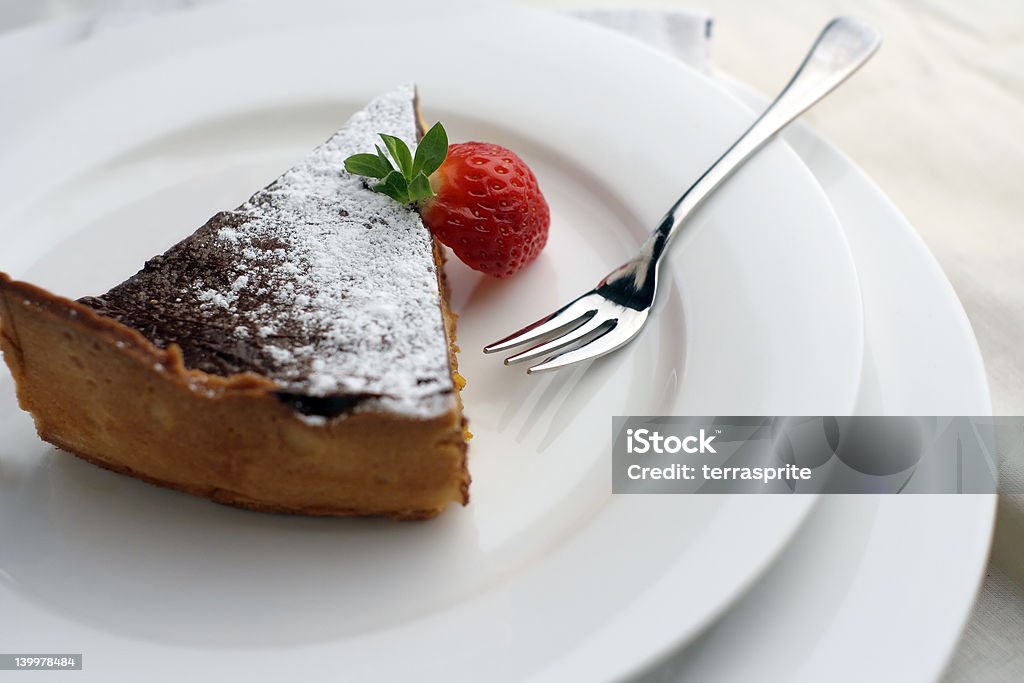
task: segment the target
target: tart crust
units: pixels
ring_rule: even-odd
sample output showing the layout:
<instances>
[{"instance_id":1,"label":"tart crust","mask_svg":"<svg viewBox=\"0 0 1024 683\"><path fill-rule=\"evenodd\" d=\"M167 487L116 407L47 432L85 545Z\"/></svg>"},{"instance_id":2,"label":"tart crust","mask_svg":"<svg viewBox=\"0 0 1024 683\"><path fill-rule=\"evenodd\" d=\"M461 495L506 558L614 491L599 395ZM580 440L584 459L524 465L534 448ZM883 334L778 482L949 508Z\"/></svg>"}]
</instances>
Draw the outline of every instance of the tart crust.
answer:
<instances>
[{"instance_id":1,"label":"tart crust","mask_svg":"<svg viewBox=\"0 0 1024 683\"><path fill-rule=\"evenodd\" d=\"M318 424L309 422L277 398L277 384L252 372L223 377L185 368L180 348L173 344L162 350L134 330L83 305L0 273L0 348L16 382L19 405L32 414L41 439L94 464L159 485L185 491L221 503L258 510L316 515L380 515L398 519L426 519L438 514L451 502L468 503L465 428L458 400L453 410L426 420L393 413L360 411ZM442 303L454 371L454 318L447 306L447 292L441 276Z\"/></svg>"}]
</instances>

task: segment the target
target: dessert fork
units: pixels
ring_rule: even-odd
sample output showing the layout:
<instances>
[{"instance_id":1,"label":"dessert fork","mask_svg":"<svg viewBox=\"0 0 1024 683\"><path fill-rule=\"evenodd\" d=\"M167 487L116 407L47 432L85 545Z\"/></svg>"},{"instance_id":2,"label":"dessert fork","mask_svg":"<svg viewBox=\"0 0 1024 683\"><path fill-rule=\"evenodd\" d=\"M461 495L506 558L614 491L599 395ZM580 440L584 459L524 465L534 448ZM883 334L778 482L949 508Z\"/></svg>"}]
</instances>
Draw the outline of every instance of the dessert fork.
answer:
<instances>
[{"instance_id":1,"label":"dessert fork","mask_svg":"<svg viewBox=\"0 0 1024 683\"><path fill-rule=\"evenodd\" d=\"M688 217L718 186L780 130L843 82L871 57L880 45L880 36L874 28L861 21L840 17L826 25L789 83L754 123L671 207L635 257L607 275L592 289L552 313L508 336L485 347L483 353L495 353L542 339L546 341L507 358L505 365L544 359L540 363L529 368L528 373L552 370L606 354L624 345L637 335L647 320L656 296L659 265L670 243Z\"/></svg>"}]
</instances>

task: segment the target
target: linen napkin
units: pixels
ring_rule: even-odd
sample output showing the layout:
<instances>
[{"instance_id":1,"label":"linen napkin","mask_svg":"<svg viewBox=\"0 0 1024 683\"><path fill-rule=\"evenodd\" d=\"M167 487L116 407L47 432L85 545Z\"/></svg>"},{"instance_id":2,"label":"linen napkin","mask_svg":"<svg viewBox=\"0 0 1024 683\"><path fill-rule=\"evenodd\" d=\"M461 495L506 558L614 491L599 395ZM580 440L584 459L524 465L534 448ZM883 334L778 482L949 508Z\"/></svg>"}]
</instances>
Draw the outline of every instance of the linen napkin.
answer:
<instances>
[{"instance_id":1,"label":"linen napkin","mask_svg":"<svg viewBox=\"0 0 1024 683\"><path fill-rule=\"evenodd\" d=\"M641 10L616 9L585 9L568 12L573 16L604 26L641 40L645 43L679 59L690 66L706 74L711 70L710 51L713 25L711 15L705 11L688 9L674 10L645 9Z\"/></svg>"}]
</instances>

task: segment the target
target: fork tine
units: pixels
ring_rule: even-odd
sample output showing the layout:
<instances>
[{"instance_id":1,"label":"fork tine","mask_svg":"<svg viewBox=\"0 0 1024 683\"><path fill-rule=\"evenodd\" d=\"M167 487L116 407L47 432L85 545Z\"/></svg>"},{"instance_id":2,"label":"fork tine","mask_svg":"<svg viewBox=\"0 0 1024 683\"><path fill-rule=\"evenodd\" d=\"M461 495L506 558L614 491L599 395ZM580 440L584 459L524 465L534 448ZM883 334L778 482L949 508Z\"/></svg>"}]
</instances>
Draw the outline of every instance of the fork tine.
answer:
<instances>
[{"instance_id":1,"label":"fork tine","mask_svg":"<svg viewBox=\"0 0 1024 683\"><path fill-rule=\"evenodd\" d=\"M607 330L582 346L560 353L556 353L542 363L528 368L527 374L548 371L563 367L578 362L598 357L614 350L631 340L638 332L639 328L632 329L628 326L619 327L617 320Z\"/></svg>"},{"instance_id":2,"label":"fork tine","mask_svg":"<svg viewBox=\"0 0 1024 683\"><path fill-rule=\"evenodd\" d=\"M511 356L505 359L505 366L550 356L551 352L579 341L602 326L615 321L595 314L579 326L567 331L563 334L550 340Z\"/></svg>"},{"instance_id":3,"label":"fork tine","mask_svg":"<svg viewBox=\"0 0 1024 683\"><path fill-rule=\"evenodd\" d=\"M521 329L505 338L490 344L483 349L483 353L494 353L527 343L552 333L567 331L563 329L571 326L575 323L577 327L585 323L596 313L597 307L591 303L590 297L595 296L592 292L578 298L547 316Z\"/></svg>"}]
</instances>

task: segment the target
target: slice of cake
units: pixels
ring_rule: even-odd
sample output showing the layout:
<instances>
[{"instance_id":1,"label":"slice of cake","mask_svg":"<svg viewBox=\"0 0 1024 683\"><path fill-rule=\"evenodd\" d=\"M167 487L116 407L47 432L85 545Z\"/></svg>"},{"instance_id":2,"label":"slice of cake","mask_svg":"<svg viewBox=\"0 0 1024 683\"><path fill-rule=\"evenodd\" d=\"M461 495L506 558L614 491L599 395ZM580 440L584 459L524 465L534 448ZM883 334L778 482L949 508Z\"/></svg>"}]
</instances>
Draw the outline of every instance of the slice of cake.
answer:
<instances>
[{"instance_id":1,"label":"slice of cake","mask_svg":"<svg viewBox=\"0 0 1024 683\"><path fill-rule=\"evenodd\" d=\"M264 510L323 515L382 515L398 518L431 518L453 501L467 503L469 480L454 342L454 315L448 310L442 251L413 210L367 188L364 180L344 172L344 158L372 147L381 131L413 141L421 134L414 87L406 85L371 102L324 144L236 210L219 213L192 235L147 263L143 270L101 296L71 301L0 273L0 347L16 381L20 406L32 414L41 438L100 466L229 504Z\"/></svg>"}]
</instances>

